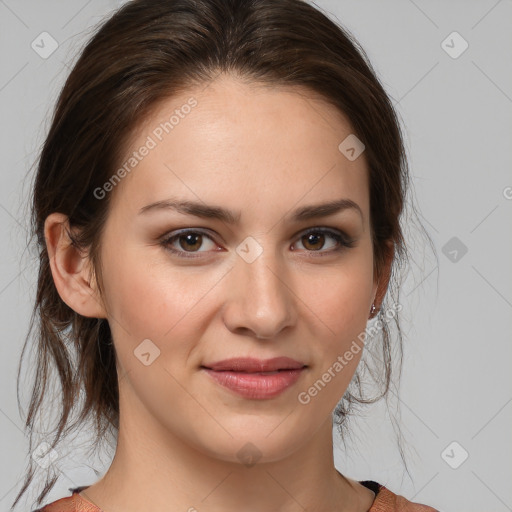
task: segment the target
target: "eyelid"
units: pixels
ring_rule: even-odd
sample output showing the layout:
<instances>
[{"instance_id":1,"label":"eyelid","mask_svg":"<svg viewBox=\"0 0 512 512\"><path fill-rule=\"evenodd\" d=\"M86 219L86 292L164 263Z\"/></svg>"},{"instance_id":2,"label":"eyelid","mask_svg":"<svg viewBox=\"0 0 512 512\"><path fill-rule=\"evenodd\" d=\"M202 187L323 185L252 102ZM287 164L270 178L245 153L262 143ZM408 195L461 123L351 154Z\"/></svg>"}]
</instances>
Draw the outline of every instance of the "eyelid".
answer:
<instances>
[{"instance_id":1,"label":"eyelid","mask_svg":"<svg viewBox=\"0 0 512 512\"><path fill-rule=\"evenodd\" d=\"M311 233L321 233L329 235L337 241L339 245L335 249L312 251L305 250L305 252L315 257L338 253L353 246L357 239L348 236L345 232L339 229L325 226L312 226L295 234L295 241L293 245L303 237ZM172 253L184 258L200 258L202 254L213 252L219 252L225 249L210 251L182 251L172 248L170 244L180 236L189 233L196 233L206 237L218 245L214 237L209 230L202 228L185 228L173 231L161 237L161 243L165 249Z\"/></svg>"},{"instance_id":2,"label":"eyelid","mask_svg":"<svg viewBox=\"0 0 512 512\"><path fill-rule=\"evenodd\" d=\"M299 240L303 237L311 233L320 233L329 235L335 239L339 244L336 248L327 250L311 251L306 250L307 253L314 257L324 256L340 252L346 249L353 247L356 241L356 238L351 238L342 230L335 228L331 228L324 226L312 226L298 233L297 240Z\"/></svg>"},{"instance_id":3,"label":"eyelid","mask_svg":"<svg viewBox=\"0 0 512 512\"><path fill-rule=\"evenodd\" d=\"M161 237L161 245L163 245L165 249L172 253L184 258L195 258L202 257L201 254L212 252L220 252L219 250L213 251L198 251L194 252L182 251L177 250L171 247L171 243L176 239L183 235L190 233L196 233L206 237L216 244L219 245L211 234L211 232L203 228L184 228L178 230L172 231Z\"/></svg>"}]
</instances>

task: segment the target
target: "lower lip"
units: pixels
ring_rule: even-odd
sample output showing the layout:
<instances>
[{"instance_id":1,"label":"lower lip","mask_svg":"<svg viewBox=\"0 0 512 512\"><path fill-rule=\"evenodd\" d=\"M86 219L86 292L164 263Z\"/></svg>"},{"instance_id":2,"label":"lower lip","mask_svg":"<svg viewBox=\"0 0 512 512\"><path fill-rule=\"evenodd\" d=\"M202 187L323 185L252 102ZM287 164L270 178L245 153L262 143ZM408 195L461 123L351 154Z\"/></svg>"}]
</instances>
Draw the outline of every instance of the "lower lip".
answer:
<instances>
[{"instance_id":1,"label":"lower lip","mask_svg":"<svg viewBox=\"0 0 512 512\"><path fill-rule=\"evenodd\" d=\"M203 370L207 373L220 384L245 398L252 399L267 399L275 397L294 384L300 378L301 374L305 367L300 369L284 370L274 374L251 373L228 371L215 371L204 367Z\"/></svg>"}]
</instances>

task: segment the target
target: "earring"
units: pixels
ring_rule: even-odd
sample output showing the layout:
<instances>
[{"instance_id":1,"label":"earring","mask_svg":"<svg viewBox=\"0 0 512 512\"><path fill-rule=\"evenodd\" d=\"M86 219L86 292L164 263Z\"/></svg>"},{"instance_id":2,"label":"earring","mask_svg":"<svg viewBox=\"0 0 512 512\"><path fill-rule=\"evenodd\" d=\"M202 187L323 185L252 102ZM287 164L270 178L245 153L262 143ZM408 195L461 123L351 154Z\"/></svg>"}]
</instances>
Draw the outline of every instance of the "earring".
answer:
<instances>
[{"instance_id":1,"label":"earring","mask_svg":"<svg viewBox=\"0 0 512 512\"><path fill-rule=\"evenodd\" d=\"M375 313L376 309L375 305L373 302L370 310L370 317Z\"/></svg>"}]
</instances>

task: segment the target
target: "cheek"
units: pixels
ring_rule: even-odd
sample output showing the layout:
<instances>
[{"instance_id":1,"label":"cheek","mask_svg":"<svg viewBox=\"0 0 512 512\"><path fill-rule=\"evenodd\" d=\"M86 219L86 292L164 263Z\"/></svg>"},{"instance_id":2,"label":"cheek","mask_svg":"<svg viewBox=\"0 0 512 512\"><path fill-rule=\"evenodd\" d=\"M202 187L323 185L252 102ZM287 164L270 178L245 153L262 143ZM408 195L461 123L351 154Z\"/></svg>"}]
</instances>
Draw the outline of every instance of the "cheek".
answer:
<instances>
[{"instance_id":1,"label":"cheek","mask_svg":"<svg viewBox=\"0 0 512 512\"><path fill-rule=\"evenodd\" d=\"M362 246L352 249L352 253L348 253L341 263L327 271L323 269L303 273L303 278L297 280L302 282L300 296L304 301L337 339L343 338L348 334L353 334L354 329L358 330L365 328L369 313L369 307L373 286L373 262L372 255Z\"/></svg>"},{"instance_id":2,"label":"cheek","mask_svg":"<svg viewBox=\"0 0 512 512\"><path fill-rule=\"evenodd\" d=\"M188 269L173 264L170 259L166 261L164 250L159 248L151 248L154 258L145 246L139 250L120 248L118 253L123 255L117 259L110 261L107 281L110 285L108 291L110 312L114 318L128 330L144 336L151 334L160 339L182 319L184 320L218 280L221 272L205 272L200 269Z\"/></svg>"},{"instance_id":3,"label":"cheek","mask_svg":"<svg viewBox=\"0 0 512 512\"><path fill-rule=\"evenodd\" d=\"M165 260L165 256L159 254L152 260L147 256L147 247L138 252L125 250L117 265L111 265L107 280L112 330L120 363L125 371L136 368L139 372L139 361L133 356L143 341L149 339L156 346L155 353L158 353L157 366L164 366L178 375L186 371L185 365L191 354L199 344L215 313L215 305L211 302L216 295L216 287L222 284L222 280L227 268L211 269L207 271L198 267L194 269L177 266Z\"/></svg>"},{"instance_id":4,"label":"cheek","mask_svg":"<svg viewBox=\"0 0 512 512\"><path fill-rule=\"evenodd\" d=\"M315 322L309 328L312 336L316 336L315 343L316 347L312 352L314 365L307 381L299 391L298 399L301 404L309 404L320 411L332 411L344 395L360 361L364 348L364 341L361 335L365 330L368 316L367 305L370 299L371 287L361 276L344 279L339 274L326 282L323 291L312 298L317 303L310 309L315 312L308 321Z\"/></svg>"},{"instance_id":5,"label":"cheek","mask_svg":"<svg viewBox=\"0 0 512 512\"><path fill-rule=\"evenodd\" d=\"M307 297L304 301L306 305L305 312L310 311L307 322L315 323L318 328L310 331L312 335L316 334L322 350L318 351L315 368L308 383L313 397L322 390L322 400L334 407L343 395L357 367L362 355L364 344L362 336L367 324L373 284L371 243L354 248L340 264L327 273L324 271L309 275L303 282L305 286L301 291L301 296Z\"/></svg>"}]
</instances>

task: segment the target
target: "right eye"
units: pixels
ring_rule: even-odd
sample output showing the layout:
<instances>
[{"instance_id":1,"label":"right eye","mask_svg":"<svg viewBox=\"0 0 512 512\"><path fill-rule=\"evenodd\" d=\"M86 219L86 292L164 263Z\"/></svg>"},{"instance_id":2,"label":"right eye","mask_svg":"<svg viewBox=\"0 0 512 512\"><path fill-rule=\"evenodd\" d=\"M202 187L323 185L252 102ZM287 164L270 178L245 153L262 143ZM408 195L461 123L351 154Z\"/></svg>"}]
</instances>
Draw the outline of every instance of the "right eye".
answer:
<instances>
[{"instance_id":1,"label":"right eye","mask_svg":"<svg viewBox=\"0 0 512 512\"><path fill-rule=\"evenodd\" d=\"M205 241L209 241L211 247L216 245L212 238L203 231L188 229L176 233L172 233L161 241L161 245L167 250L180 257L189 258L193 258L202 257L199 255L189 253L198 253L211 252L207 250L203 251L198 250L204 245Z\"/></svg>"}]
</instances>

